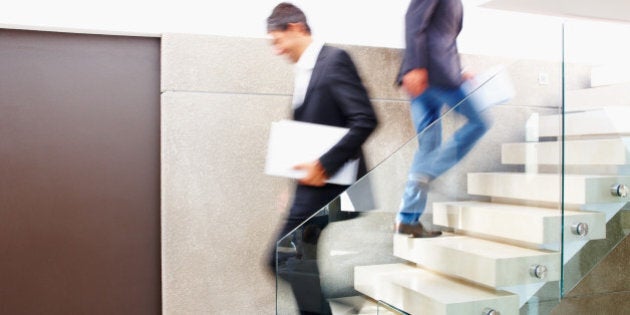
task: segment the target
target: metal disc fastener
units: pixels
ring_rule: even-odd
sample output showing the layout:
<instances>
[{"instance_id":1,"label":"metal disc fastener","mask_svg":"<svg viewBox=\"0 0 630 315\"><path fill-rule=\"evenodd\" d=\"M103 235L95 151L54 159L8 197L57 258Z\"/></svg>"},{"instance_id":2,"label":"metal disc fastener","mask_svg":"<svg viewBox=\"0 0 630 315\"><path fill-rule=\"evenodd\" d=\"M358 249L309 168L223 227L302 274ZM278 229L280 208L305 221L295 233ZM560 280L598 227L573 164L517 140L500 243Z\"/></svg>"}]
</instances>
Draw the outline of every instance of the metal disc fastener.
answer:
<instances>
[{"instance_id":1,"label":"metal disc fastener","mask_svg":"<svg viewBox=\"0 0 630 315\"><path fill-rule=\"evenodd\" d=\"M530 267L530 275L539 279L544 279L546 276L548 270L546 266L542 265L534 265Z\"/></svg>"},{"instance_id":2,"label":"metal disc fastener","mask_svg":"<svg viewBox=\"0 0 630 315\"><path fill-rule=\"evenodd\" d=\"M490 308L486 308L482 311L482 315L500 315L502 314L498 311Z\"/></svg>"},{"instance_id":3,"label":"metal disc fastener","mask_svg":"<svg viewBox=\"0 0 630 315\"><path fill-rule=\"evenodd\" d=\"M624 184L616 184L612 186L611 187L611 193L613 196L620 197L627 197L630 191L630 189Z\"/></svg>"},{"instance_id":4,"label":"metal disc fastener","mask_svg":"<svg viewBox=\"0 0 630 315\"><path fill-rule=\"evenodd\" d=\"M587 223L579 222L581 223L576 223L571 226L571 230L573 234L581 236L585 236L587 235L589 231L589 227Z\"/></svg>"}]
</instances>

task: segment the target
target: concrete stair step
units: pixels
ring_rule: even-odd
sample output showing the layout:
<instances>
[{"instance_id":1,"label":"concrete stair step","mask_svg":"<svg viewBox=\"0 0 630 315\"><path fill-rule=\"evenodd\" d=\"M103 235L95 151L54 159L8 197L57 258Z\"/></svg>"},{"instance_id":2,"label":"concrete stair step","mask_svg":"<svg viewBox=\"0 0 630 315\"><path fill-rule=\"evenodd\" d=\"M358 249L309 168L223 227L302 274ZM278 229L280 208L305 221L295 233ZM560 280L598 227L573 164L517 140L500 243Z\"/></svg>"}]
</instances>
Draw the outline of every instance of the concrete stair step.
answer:
<instances>
[{"instance_id":1,"label":"concrete stair step","mask_svg":"<svg viewBox=\"0 0 630 315\"><path fill-rule=\"evenodd\" d=\"M570 110L575 109L579 109L583 110L588 109L601 108L604 101L606 107L619 106L630 106L630 84L616 84L583 89L566 91L566 96L565 100L566 108Z\"/></svg>"},{"instance_id":2,"label":"concrete stair step","mask_svg":"<svg viewBox=\"0 0 630 315\"><path fill-rule=\"evenodd\" d=\"M616 63L613 65L609 64L605 65L599 65L591 67L591 87L597 87L615 85L623 85L630 86L630 79L627 74L630 70L630 63L624 63L622 64Z\"/></svg>"},{"instance_id":3,"label":"concrete stair step","mask_svg":"<svg viewBox=\"0 0 630 315\"><path fill-rule=\"evenodd\" d=\"M530 249L481 239L462 235L445 235L434 238L412 238L405 235L396 234L394 238L394 256L419 264L427 269L494 288L560 280L561 253L548 251ZM540 266L545 272L537 275L532 272L532 266Z\"/></svg>"},{"instance_id":4,"label":"concrete stair step","mask_svg":"<svg viewBox=\"0 0 630 315\"><path fill-rule=\"evenodd\" d=\"M592 136L630 134L630 125L628 121L630 118L630 106L624 106L622 107L605 107L593 110L570 112L565 113L565 136L569 137ZM561 136L561 126L562 118L560 114L555 115L547 115L539 117L538 126L538 133L539 137L557 137Z\"/></svg>"},{"instance_id":5,"label":"concrete stair step","mask_svg":"<svg viewBox=\"0 0 630 315\"><path fill-rule=\"evenodd\" d=\"M503 291L498 291L438 275L432 272L405 264L389 264L385 265L359 266L355 267L355 282L354 286L356 290L376 300L382 300L395 307L411 314L453 315L466 314L483 314L484 310L497 310L503 315L519 315L519 299L517 295Z\"/></svg>"},{"instance_id":6,"label":"concrete stair step","mask_svg":"<svg viewBox=\"0 0 630 315\"><path fill-rule=\"evenodd\" d=\"M626 137L622 138L575 140L565 141L564 161L565 165L626 165L630 164L630 138ZM501 157L503 164L527 165L537 164L540 165L557 165L561 164L561 142L549 141L547 142L511 143L502 144Z\"/></svg>"},{"instance_id":7,"label":"concrete stair step","mask_svg":"<svg viewBox=\"0 0 630 315\"><path fill-rule=\"evenodd\" d=\"M604 239L606 231L606 218L605 213L581 211L565 211L565 227L562 234L562 214L560 209L556 209L474 201L466 201L462 202L439 202L433 203L433 224L453 228L456 232L468 234L488 239L534 248L541 248L549 244L557 245L562 241L560 236L564 233L564 242L570 242L584 240ZM585 234L578 234L578 226L580 232Z\"/></svg>"},{"instance_id":8,"label":"concrete stair step","mask_svg":"<svg viewBox=\"0 0 630 315\"><path fill-rule=\"evenodd\" d=\"M630 196L622 197L614 196L611 192L612 187L619 184L630 186L630 176L574 175L565 175L563 184L560 174L520 173L512 173L491 172L487 173L467 173L468 193L472 195L487 196L498 198L506 198L514 200L547 202L558 204L561 200L561 185L564 184L564 203L572 205L581 205L593 203L613 203L630 201Z\"/></svg>"}]
</instances>

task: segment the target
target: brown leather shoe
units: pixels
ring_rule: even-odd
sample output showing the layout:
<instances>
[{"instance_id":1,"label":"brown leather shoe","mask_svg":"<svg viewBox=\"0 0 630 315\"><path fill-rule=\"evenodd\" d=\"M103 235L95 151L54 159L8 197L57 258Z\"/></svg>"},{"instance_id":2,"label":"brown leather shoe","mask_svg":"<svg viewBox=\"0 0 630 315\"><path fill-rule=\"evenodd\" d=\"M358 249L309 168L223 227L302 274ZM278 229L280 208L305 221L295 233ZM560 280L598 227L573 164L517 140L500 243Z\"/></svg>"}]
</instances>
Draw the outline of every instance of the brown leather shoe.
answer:
<instances>
[{"instance_id":1,"label":"brown leather shoe","mask_svg":"<svg viewBox=\"0 0 630 315\"><path fill-rule=\"evenodd\" d=\"M425 238L436 237L442 235L442 231L433 231L425 229L421 223L415 224L411 224L397 223L395 227L396 232L400 234L408 234L412 237L417 238Z\"/></svg>"}]
</instances>

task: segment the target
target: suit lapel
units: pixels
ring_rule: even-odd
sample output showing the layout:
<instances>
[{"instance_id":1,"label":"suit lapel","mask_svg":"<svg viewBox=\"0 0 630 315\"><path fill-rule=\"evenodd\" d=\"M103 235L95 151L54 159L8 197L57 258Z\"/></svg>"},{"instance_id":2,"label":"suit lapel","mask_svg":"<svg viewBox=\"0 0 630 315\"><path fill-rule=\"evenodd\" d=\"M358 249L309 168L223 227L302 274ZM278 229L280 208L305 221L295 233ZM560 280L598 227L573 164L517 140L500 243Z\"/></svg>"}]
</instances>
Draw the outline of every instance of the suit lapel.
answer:
<instances>
[{"instance_id":1,"label":"suit lapel","mask_svg":"<svg viewBox=\"0 0 630 315\"><path fill-rule=\"evenodd\" d=\"M328 46L324 45L321 50L319 54L310 79L302 106L307 105L310 97L314 88L317 84L317 83L323 75L323 71L325 60L328 55Z\"/></svg>"}]
</instances>

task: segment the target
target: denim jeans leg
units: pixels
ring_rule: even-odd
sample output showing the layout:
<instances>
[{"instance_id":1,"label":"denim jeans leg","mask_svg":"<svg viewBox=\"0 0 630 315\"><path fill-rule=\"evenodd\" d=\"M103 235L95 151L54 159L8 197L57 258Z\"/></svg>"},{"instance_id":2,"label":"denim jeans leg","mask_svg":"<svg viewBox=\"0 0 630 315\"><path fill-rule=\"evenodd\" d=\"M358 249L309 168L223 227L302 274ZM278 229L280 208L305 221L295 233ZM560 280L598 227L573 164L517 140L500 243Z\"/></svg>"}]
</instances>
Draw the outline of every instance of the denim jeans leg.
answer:
<instances>
[{"instance_id":1,"label":"denim jeans leg","mask_svg":"<svg viewBox=\"0 0 630 315\"><path fill-rule=\"evenodd\" d=\"M426 92L411 101L411 112L412 120L417 132L418 149L415 153L409 174L409 178L406 184L397 218L397 221L407 224L417 223L426 206L428 190L427 179L426 173L423 169L423 165L428 165L427 159L431 152L438 148L441 142L441 125L439 121L440 110L442 106L442 102L434 98L429 88Z\"/></svg>"},{"instance_id":2,"label":"denim jeans leg","mask_svg":"<svg viewBox=\"0 0 630 315\"><path fill-rule=\"evenodd\" d=\"M397 221L406 224L414 224L418 222L426 206L428 191L428 183L410 179L406 183L399 211L397 215Z\"/></svg>"},{"instance_id":3,"label":"denim jeans leg","mask_svg":"<svg viewBox=\"0 0 630 315\"><path fill-rule=\"evenodd\" d=\"M416 130L416 135L418 143L418 149L415 153L409 174L413 176L423 173L423 165L427 165L427 156L441 145L442 135L441 124L439 120L441 108L443 103L436 99L429 88L426 92L412 100L410 110L413 124Z\"/></svg>"},{"instance_id":4,"label":"denim jeans leg","mask_svg":"<svg viewBox=\"0 0 630 315\"><path fill-rule=\"evenodd\" d=\"M432 179L439 176L457 164L473 147L481 137L485 134L489 127L481 113L477 111L472 99L468 97L462 88L448 89L429 87L423 94L412 101L411 106L412 119L418 133L419 148L414 157L397 218L399 222L410 224L418 221L426 206L428 191L428 184L426 180L418 180L422 178ZM466 124L456 131L452 138L442 144L441 139L440 109L445 104L467 119Z\"/></svg>"},{"instance_id":5,"label":"denim jeans leg","mask_svg":"<svg viewBox=\"0 0 630 315\"><path fill-rule=\"evenodd\" d=\"M454 111L466 118L467 122L454 133L454 135L439 148L433 151L427 159L432 162L427 173L434 178L439 176L457 164L474 146L481 137L485 134L489 127L481 113L476 110L476 107L471 98L466 98L465 92L460 88L456 89L435 89L435 93L439 95L440 99L444 100L448 106L454 107Z\"/></svg>"}]
</instances>

